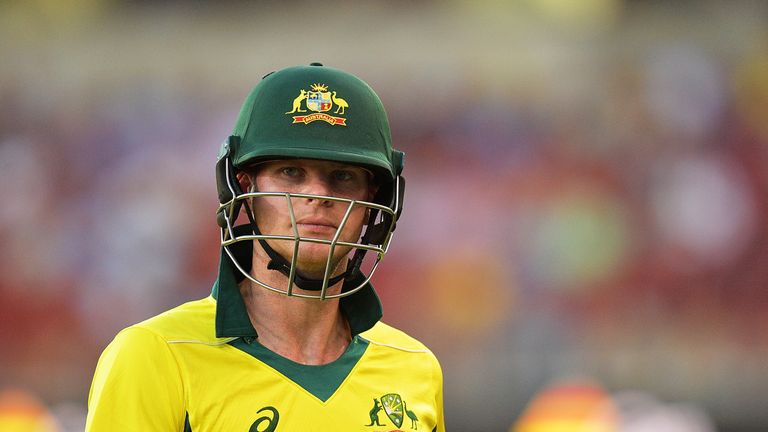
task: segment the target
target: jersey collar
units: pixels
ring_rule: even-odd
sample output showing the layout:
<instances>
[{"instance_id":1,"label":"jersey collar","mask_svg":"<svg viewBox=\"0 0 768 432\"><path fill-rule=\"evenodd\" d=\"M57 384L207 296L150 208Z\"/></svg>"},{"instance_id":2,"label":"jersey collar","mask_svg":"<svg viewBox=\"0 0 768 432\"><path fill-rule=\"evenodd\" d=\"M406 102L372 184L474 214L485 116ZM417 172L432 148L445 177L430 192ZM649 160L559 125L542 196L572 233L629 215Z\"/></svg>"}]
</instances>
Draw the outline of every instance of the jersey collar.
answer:
<instances>
[{"instance_id":1,"label":"jersey collar","mask_svg":"<svg viewBox=\"0 0 768 432\"><path fill-rule=\"evenodd\" d=\"M217 300L216 313L216 337L257 337L256 332L251 323L244 302L240 293L238 284L245 278L234 265L222 247L218 275L213 287L212 296ZM368 283L363 288L351 295L340 298L340 306L349 323L353 336L369 329L381 319L383 312L381 303L372 285ZM230 246L233 253L246 270L250 270L251 257L252 251L250 242L239 242ZM356 287L361 281L350 281Z\"/></svg>"}]
</instances>

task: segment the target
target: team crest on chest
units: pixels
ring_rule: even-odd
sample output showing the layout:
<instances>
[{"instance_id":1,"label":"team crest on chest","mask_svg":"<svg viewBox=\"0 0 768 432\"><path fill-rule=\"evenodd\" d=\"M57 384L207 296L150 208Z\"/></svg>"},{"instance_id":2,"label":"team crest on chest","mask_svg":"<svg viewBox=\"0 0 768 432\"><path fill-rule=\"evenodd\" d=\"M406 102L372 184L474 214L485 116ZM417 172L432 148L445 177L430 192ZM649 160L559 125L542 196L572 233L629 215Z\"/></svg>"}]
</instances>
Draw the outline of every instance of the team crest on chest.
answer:
<instances>
[{"instance_id":1,"label":"team crest on chest","mask_svg":"<svg viewBox=\"0 0 768 432\"><path fill-rule=\"evenodd\" d=\"M292 116L293 120L293 124L307 124L317 121L324 121L331 125L337 125L346 126L346 118L342 117L349 106L348 102L338 95L336 91L328 88L328 85L316 83L310 86L310 90L300 89L298 95L294 98L291 111L286 112L286 115L300 113L309 113Z\"/></svg>"},{"instance_id":2,"label":"team crest on chest","mask_svg":"<svg viewBox=\"0 0 768 432\"><path fill-rule=\"evenodd\" d=\"M405 420L409 421L411 430L418 430L418 424L419 420L417 415L412 411L407 408L407 404L398 393L389 393L377 398L373 398L373 406L369 412L370 423L365 426L386 426L386 421L382 424L379 414L382 410L388 419L399 431Z\"/></svg>"}]
</instances>

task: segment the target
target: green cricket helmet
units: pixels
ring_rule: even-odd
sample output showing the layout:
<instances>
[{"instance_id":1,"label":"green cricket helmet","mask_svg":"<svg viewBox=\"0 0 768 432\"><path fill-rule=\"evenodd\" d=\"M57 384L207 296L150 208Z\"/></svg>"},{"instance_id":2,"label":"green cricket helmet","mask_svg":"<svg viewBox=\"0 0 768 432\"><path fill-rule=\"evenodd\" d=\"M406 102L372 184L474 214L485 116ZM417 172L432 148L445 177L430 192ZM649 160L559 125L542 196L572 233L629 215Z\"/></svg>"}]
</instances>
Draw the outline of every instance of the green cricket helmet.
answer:
<instances>
[{"instance_id":1,"label":"green cricket helmet","mask_svg":"<svg viewBox=\"0 0 768 432\"><path fill-rule=\"evenodd\" d=\"M232 135L222 145L216 168L219 202L217 221L221 229L221 245L224 252L238 272L238 281L247 278L260 287L291 296L323 299L348 296L365 287L387 251L402 208L405 183L402 175L404 153L393 149L387 115L377 94L362 80L344 71L313 63L308 66L297 66L270 73L249 93L241 109ZM372 202L331 197L282 192L241 191L236 177L237 173L264 161L293 158L326 160L364 167L373 172L378 190ZM332 240L299 236L291 199L319 199L347 205L347 215L355 208L367 208L368 219L357 242L346 242L338 239L347 219L343 219ZM283 196L293 224L293 236L261 232L255 221L252 199ZM312 279L304 276L297 268L299 246L302 242L328 244L329 250L323 279ZM287 278L286 287L271 286L252 275L248 245L255 245L255 239L271 259L267 269L282 272ZM332 276L332 256L337 247L349 248L346 272ZM266 240L292 242L293 254L289 257L279 255ZM344 283L341 294L327 295L326 289L343 279ZM294 293L295 286L318 294Z\"/></svg>"}]
</instances>

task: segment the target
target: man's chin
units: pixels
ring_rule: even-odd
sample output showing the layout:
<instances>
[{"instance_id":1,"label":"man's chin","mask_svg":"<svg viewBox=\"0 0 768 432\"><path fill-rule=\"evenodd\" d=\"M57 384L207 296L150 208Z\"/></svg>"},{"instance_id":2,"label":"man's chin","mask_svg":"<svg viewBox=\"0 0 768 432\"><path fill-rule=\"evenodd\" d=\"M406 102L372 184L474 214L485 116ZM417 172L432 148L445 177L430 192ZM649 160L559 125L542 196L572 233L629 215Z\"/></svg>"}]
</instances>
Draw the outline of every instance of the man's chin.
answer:
<instances>
[{"instance_id":1,"label":"man's chin","mask_svg":"<svg viewBox=\"0 0 768 432\"><path fill-rule=\"evenodd\" d=\"M299 254L299 261L297 264L297 271L302 277L319 280L323 279L326 271L327 257L328 257L327 253L316 259L304 259ZM330 271L330 277L334 277L342 273L345 269L340 264L341 259L345 259L346 257L335 257L331 262Z\"/></svg>"},{"instance_id":2,"label":"man's chin","mask_svg":"<svg viewBox=\"0 0 768 432\"><path fill-rule=\"evenodd\" d=\"M317 263L316 265L307 266L303 265L297 265L297 273L301 275L302 277L307 279L322 280L325 274L325 260L321 263ZM331 273L330 277L334 277L342 272L338 270L334 271L335 266L333 262L331 268Z\"/></svg>"},{"instance_id":3,"label":"man's chin","mask_svg":"<svg viewBox=\"0 0 768 432\"><path fill-rule=\"evenodd\" d=\"M302 277L314 279L322 279L325 273L330 249L329 245L315 244L302 244L298 250L297 271ZM336 247L334 251L334 256L331 260L331 277L335 276L343 271L341 265L348 257L350 251L350 247ZM293 250L281 245L272 246L278 254L282 256L290 263L292 259Z\"/></svg>"},{"instance_id":4,"label":"man's chin","mask_svg":"<svg viewBox=\"0 0 768 432\"><path fill-rule=\"evenodd\" d=\"M298 256L298 260L304 268L310 269L315 266L324 270L329 256L330 246L318 244L303 244L299 247ZM334 250L332 264L338 262L350 252L350 248L338 246Z\"/></svg>"}]
</instances>

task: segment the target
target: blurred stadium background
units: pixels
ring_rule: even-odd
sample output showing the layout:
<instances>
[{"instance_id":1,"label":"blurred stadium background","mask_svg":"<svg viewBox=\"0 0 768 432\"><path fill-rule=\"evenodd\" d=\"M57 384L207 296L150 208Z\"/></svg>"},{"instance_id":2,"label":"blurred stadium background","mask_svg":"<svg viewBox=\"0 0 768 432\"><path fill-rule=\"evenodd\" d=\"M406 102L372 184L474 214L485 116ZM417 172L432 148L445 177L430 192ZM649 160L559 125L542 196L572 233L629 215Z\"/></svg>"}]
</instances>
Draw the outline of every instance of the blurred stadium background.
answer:
<instances>
[{"instance_id":1,"label":"blurred stadium background","mask_svg":"<svg viewBox=\"0 0 768 432\"><path fill-rule=\"evenodd\" d=\"M676 1L585 0L317 2L33 0L0 3L0 430L82 430L89 383L98 355L118 330L179 303L208 295L218 259L213 166L219 143L228 135L245 94L268 71L317 60L359 74L379 92L389 111L396 146L407 151L405 212L390 253L375 280L385 307L385 320L423 339L437 354L444 365L447 426L452 431L524 431L739 432L768 430L768 51L768 4L763 1Z\"/></svg>"}]
</instances>

